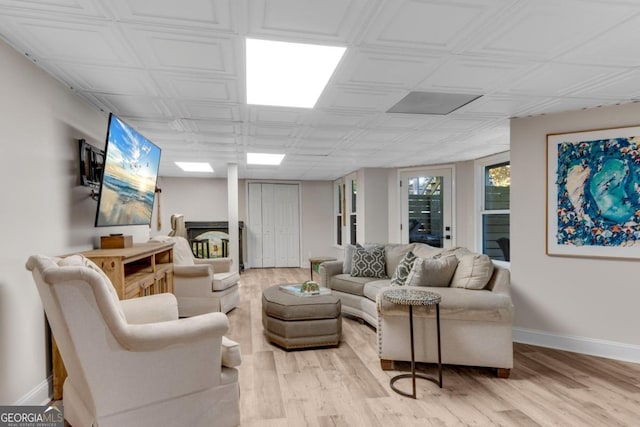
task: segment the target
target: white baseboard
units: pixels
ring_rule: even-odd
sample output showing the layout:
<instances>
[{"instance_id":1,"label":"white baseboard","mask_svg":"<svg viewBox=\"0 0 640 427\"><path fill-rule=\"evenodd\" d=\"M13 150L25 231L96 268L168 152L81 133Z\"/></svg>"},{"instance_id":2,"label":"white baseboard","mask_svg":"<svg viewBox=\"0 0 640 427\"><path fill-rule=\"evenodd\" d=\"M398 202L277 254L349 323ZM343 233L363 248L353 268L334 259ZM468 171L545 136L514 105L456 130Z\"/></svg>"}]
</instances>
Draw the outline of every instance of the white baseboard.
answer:
<instances>
[{"instance_id":1,"label":"white baseboard","mask_svg":"<svg viewBox=\"0 0 640 427\"><path fill-rule=\"evenodd\" d=\"M640 346L636 345L602 340L582 337L561 335L535 330L513 327L513 338L514 342L522 343L568 351L612 359L629 362L640 363Z\"/></svg>"},{"instance_id":2,"label":"white baseboard","mask_svg":"<svg viewBox=\"0 0 640 427\"><path fill-rule=\"evenodd\" d=\"M31 405L36 406L43 405L47 405L51 400L51 391L53 387L53 381L52 376L50 376L43 381L16 402L14 405L18 406Z\"/></svg>"}]
</instances>

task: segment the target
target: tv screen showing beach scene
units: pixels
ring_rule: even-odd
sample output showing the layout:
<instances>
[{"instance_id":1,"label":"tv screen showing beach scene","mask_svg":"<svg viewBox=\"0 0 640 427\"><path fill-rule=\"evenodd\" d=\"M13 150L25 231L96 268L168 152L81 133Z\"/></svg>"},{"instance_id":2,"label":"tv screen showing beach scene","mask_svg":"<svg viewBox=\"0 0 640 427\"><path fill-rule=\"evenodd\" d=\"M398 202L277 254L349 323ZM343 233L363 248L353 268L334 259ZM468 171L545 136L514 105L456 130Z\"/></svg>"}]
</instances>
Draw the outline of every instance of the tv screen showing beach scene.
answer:
<instances>
[{"instance_id":1,"label":"tv screen showing beach scene","mask_svg":"<svg viewBox=\"0 0 640 427\"><path fill-rule=\"evenodd\" d=\"M151 221L161 149L114 115L110 114L108 127L104 170L101 185L95 226L149 225Z\"/></svg>"}]
</instances>

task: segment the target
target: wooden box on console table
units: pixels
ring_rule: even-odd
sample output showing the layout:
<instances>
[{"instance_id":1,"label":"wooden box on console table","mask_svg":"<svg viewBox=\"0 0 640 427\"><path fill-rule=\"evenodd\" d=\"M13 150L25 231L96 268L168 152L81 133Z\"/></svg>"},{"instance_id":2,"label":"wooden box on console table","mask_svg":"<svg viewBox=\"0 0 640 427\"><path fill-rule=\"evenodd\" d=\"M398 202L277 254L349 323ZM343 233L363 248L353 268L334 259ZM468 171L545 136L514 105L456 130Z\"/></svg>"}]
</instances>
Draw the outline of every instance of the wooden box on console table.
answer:
<instances>
[{"instance_id":1,"label":"wooden box on console table","mask_svg":"<svg viewBox=\"0 0 640 427\"><path fill-rule=\"evenodd\" d=\"M174 288L173 271L173 242L161 243L148 243L136 244L131 247L115 249L98 249L81 253L99 266L109 278L121 300L167 292L173 293ZM59 354L55 341L52 338L53 344L52 358L53 362L53 399L59 401L62 397L62 387L67 374ZM127 237L125 236L107 236L111 237Z\"/></svg>"},{"instance_id":2,"label":"wooden box on console table","mask_svg":"<svg viewBox=\"0 0 640 427\"><path fill-rule=\"evenodd\" d=\"M101 244L101 249L110 249L131 248L133 245L133 240L131 235L111 235L107 236L101 236L100 240Z\"/></svg>"}]
</instances>

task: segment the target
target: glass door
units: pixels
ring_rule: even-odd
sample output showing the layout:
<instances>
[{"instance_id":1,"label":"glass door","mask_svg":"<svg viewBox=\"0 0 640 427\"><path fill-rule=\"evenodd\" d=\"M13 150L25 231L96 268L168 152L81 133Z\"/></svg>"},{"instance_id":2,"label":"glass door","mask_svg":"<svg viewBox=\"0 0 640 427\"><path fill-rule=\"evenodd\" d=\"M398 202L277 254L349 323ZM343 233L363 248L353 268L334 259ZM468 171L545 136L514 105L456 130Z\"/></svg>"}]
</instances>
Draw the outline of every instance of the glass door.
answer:
<instances>
[{"instance_id":1,"label":"glass door","mask_svg":"<svg viewBox=\"0 0 640 427\"><path fill-rule=\"evenodd\" d=\"M418 242L441 248L449 248L453 246L452 214L452 170L447 168L413 170L401 172L401 223L402 243Z\"/></svg>"}]
</instances>

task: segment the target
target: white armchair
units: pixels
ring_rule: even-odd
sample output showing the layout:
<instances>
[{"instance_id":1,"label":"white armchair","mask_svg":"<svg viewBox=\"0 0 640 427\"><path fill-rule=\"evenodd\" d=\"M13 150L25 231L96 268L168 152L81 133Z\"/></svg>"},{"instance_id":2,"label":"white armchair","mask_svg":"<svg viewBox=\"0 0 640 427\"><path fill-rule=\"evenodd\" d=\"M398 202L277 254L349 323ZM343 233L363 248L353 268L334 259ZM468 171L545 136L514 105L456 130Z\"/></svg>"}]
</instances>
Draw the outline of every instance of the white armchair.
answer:
<instances>
[{"instance_id":1,"label":"white armchair","mask_svg":"<svg viewBox=\"0 0 640 427\"><path fill-rule=\"evenodd\" d=\"M239 350L236 344L222 336L228 329L228 319L223 313L212 313L187 319L179 319L175 296L168 293L120 301L107 276L91 261L79 254L65 258L33 256L28 259L27 267L32 273L68 375L63 387L64 393L63 402L66 420L75 427L92 426L234 426L240 423L238 373L234 367L240 364Z\"/></svg>"},{"instance_id":2,"label":"white armchair","mask_svg":"<svg viewBox=\"0 0 640 427\"><path fill-rule=\"evenodd\" d=\"M184 238L179 236L169 237L174 243L174 292L178 301L179 316L186 317L216 311L227 313L238 305L239 299L239 287L238 283L240 279L238 272L232 270L232 258L214 258L202 259L194 257L189 242Z\"/></svg>"},{"instance_id":3,"label":"white armchair","mask_svg":"<svg viewBox=\"0 0 640 427\"><path fill-rule=\"evenodd\" d=\"M187 238L187 231L185 227L184 214L172 214L170 219L171 223L172 230L167 234L170 236L179 236Z\"/></svg>"}]
</instances>

